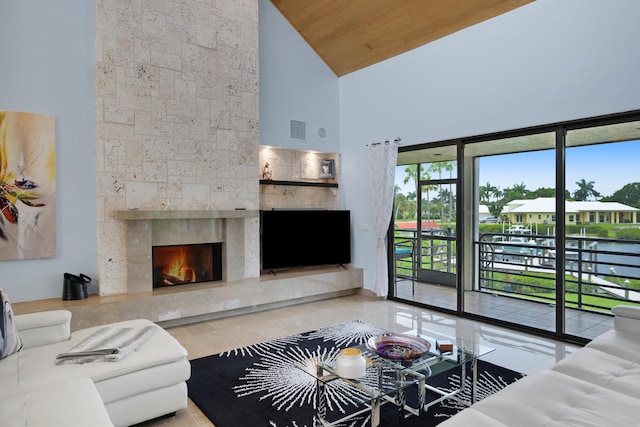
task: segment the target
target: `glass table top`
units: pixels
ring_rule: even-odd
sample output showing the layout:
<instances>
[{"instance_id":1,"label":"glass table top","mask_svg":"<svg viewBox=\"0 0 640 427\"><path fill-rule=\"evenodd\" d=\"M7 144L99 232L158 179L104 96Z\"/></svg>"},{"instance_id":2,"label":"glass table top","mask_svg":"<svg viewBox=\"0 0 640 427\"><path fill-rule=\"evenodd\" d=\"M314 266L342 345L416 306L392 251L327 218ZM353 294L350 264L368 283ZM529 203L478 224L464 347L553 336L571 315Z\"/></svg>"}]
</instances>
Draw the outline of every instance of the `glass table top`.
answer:
<instances>
[{"instance_id":1,"label":"glass table top","mask_svg":"<svg viewBox=\"0 0 640 427\"><path fill-rule=\"evenodd\" d=\"M357 382L370 383L374 386L380 386L377 380L379 376L378 369L391 372L395 377L399 373L404 371L411 374L402 378L409 384L414 384L424 378L441 373L475 360L495 350L496 349L472 341L448 336L427 330L413 330L396 335L418 337L430 343L430 349L423 355L413 360L395 360L381 357L365 344L361 344L353 347L359 349L370 361L367 373L363 378L350 381ZM323 368L325 372L319 370L309 369L309 373L317 377L322 381L331 381L337 377L335 369L335 359L316 360L314 364L317 368ZM400 385L395 382L383 383L381 393L397 390ZM443 341L452 344L452 351L440 351L439 346Z\"/></svg>"},{"instance_id":2,"label":"glass table top","mask_svg":"<svg viewBox=\"0 0 640 427\"><path fill-rule=\"evenodd\" d=\"M495 350L472 341L447 336L428 330L414 330L400 334L385 334L384 336L420 337L414 342L429 343L422 346L419 357L412 360L396 360L380 356L365 343L351 347L359 349L367 359L367 367L364 376L354 379L340 377L336 370L336 357L309 359L299 368L316 379L318 400L317 417L325 425L333 425L339 421L327 421L328 407L326 403L332 396L353 396L353 390L362 397L354 399L363 403L364 407L351 414L342 414L338 420L345 420L363 413L371 413L371 425L378 426L381 402L393 402L400 410L401 416L419 415L431 405L448 398L455 398L461 389L444 391L426 384L428 377L460 367L463 379L469 362L475 383L475 364L478 358ZM417 406L412 406L406 403L406 393L417 396ZM426 404L425 395L427 390L437 393L438 398ZM441 343L448 343L451 348L441 351Z\"/></svg>"}]
</instances>

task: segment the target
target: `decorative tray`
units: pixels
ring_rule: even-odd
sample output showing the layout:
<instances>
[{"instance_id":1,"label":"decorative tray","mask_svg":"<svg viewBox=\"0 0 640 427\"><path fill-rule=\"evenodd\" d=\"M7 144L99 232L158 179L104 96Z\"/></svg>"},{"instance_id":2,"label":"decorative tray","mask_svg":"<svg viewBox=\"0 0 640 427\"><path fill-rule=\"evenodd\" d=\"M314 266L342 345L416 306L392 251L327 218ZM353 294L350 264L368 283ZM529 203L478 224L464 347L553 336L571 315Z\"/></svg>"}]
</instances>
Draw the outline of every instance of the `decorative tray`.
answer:
<instances>
[{"instance_id":1,"label":"decorative tray","mask_svg":"<svg viewBox=\"0 0 640 427\"><path fill-rule=\"evenodd\" d=\"M367 342L367 347L381 357L387 359L405 361L409 361L417 359L425 355L431 349L431 344L427 341L419 337L415 336L396 334L385 334L369 338Z\"/></svg>"}]
</instances>

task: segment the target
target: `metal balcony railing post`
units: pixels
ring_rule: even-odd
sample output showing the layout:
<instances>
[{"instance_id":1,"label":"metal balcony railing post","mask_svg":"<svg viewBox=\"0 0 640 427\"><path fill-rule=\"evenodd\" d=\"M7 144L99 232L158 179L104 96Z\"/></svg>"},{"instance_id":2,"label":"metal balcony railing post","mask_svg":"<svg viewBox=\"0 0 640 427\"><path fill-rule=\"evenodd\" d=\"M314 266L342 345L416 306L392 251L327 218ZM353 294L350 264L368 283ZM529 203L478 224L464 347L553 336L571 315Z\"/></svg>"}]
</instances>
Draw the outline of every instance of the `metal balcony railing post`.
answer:
<instances>
[{"instance_id":1,"label":"metal balcony railing post","mask_svg":"<svg viewBox=\"0 0 640 427\"><path fill-rule=\"evenodd\" d=\"M578 266L577 270L578 278L578 290L577 288L578 296L578 308L582 308L582 290L583 280L582 276L583 270L583 258L582 254L584 241L580 238L578 241Z\"/></svg>"}]
</instances>

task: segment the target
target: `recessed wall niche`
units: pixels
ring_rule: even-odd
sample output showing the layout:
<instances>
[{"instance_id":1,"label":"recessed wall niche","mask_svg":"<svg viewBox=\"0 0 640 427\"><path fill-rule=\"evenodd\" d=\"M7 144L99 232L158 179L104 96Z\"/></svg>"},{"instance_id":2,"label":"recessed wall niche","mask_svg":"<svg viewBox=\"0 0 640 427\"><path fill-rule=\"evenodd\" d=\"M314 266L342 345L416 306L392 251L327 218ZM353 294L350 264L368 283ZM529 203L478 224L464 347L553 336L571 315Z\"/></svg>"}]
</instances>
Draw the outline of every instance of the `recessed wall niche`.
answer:
<instances>
[{"instance_id":1,"label":"recessed wall niche","mask_svg":"<svg viewBox=\"0 0 640 427\"><path fill-rule=\"evenodd\" d=\"M333 153L290 149L267 146L260 146L259 153L259 166L257 174L261 181L259 206L263 211L275 208L315 208L335 210L340 208L339 190L336 185L340 182L341 168L338 153ZM321 174L321 160L333 160L333 178L320 178ZM332 183L332 187L317 186L313 184L325 185ZM274 184L267 183L270 179ZM291 185L285 184L290 181Z\"/></svg>"}]
</instances>

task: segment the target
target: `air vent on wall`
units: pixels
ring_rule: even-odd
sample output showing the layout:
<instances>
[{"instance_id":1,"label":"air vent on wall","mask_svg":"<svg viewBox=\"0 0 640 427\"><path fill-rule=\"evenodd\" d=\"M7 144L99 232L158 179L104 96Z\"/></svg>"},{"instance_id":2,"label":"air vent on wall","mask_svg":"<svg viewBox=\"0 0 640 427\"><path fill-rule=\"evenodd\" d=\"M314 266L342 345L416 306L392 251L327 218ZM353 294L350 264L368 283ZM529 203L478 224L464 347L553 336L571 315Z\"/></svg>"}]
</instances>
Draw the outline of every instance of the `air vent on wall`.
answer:
<instances>
[{"instance_id":1,"label":"air vent on wall","mask_svg":"<svg viewBox=\"0 0 640 427\"><path fill-rule=\"evenodd\" d=\"M306 140L306 123L300 121L290 120L290 137L293 139Z\"/></svg>"}]
</instances>

